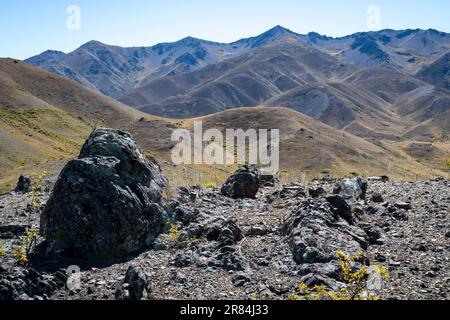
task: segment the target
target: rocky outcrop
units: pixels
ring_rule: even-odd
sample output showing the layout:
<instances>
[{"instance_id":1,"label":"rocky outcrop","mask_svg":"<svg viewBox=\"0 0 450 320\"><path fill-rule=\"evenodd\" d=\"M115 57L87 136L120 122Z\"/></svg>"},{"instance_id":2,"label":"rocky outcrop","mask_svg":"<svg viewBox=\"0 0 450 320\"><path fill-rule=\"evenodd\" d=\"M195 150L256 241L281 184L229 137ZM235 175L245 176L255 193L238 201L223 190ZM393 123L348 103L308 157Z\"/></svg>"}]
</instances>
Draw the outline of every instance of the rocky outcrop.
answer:
<instances>
[{"instance_id":1,"label":"rocky outcrop","mask_svg":"<svg viewBox=\"0 0 450 320\"><path fill-rule=\"evenodd\" d=\"M367 201L337 198L346 202L351 210L342 211L351 214L353 224L349 224L342 212L328 201L337 180L320 180L309 182L307 186L301 183L278 184L275 188L261 188L256 199L233 199L214 190L194 186L180 188L173 199L163 204L172 222L177 225L177 231L158 234L147 238L147 245L153 249L124 261L115 261L94 269L88 261L67 261L82 266L80 273L81 288L71 287L71 276L64 287L67 269L51 256L43 256L41 264L32 259L27 267L16 267L16 258L11 252L20 242L20 238L29 223L37 229L40 210L27 211L28 194L12 192L0 196L0 237L5 254L0 259L0 284L0 299L69 299L73 300L136 299L209 299L214 300L233 299L246 300L255 298L285 300L297 292L300 282L309 286L322 285L336 292L345 286L340 263L335 252L340 250L347 254L364 253L364 257L352 263L356 270L365 264L369 267L379 265L389 269L390 279L381 281L381 287L368 290L383 299L449 299L448 275L450 271L448 243L450 237L448 210L450 202L450 182L444 179L410 183L371 180L367 194ZM39 203L45 203L50 195L45 191Z\"/></svg>"},{"instance_id":2,"label":"rocky outcrop","mask_svg":"<svg viewBox=\"0 0 450 320\"><path fill-rule=\"evenodd\" d=\"M110 129L98 129L93 132L84 145L78 159L69 162L62 171L40 219L40 232L46 239L50 249L63 252L63 254L72 258L107 261L123 257L141 250L146 246L146 239L159 234L165 222L165 213L161 205L161 194L165 185L165 179L155 161L144 156L141 150L129 133Z\"/></svg>"},{"instance_id":3,"label":"rocky outcrop","mask_svg":"<svg viewBox=\"0 0 450 320\"><path fill-rule=\"evenodd\" d=\"M28 193L32 191L32 183L30 178L26 176L21 175L17 183L16 187L14 191L20 193Z\"/></svg>"},{"instance_id":4,"label":"rocky outcrop","mask_svg":"<svg viewBox=\"0 0 450 320\"><path fill-rule=\"evenodd\" d=\"M31 268L15 267L9 267L5 265L0 265L0 301L5 300L41 300L48 299L55 290L62 288L66 284L67 276L65 272L59 271L53 274L43 274Z\"/></svg>"},{"instance_id":5,"label":"rocky outcrop","mask_svg":"<svg viewBox=\"0 0 450 320\"><path fill-rule=\"evenodd\" d=\"M260 186L259 171L255 166L243 166L238 170L230 177L228 179L222 187L221 192L222 194L232 198L255 198Z\"/></svg>"},{"instance_id":6,"label":"rocky outcrop","mask_svg":"<svg viewBox=\"0 0 450 320\"><path fill-rule=\"evenodd\" d=\"M336 252L340 250L352 255L357 254L368 248L369 241L366 234L362 229L351 225L346 221L340 218L339 215L334 213L329 204L323 201L318 202L316 201L304 200L287 218L283 226L284 233L288 235L290 247L293 253L294 260L299 264L308 263L327 263L337 259Z\"/></svg>"}]
</instances>

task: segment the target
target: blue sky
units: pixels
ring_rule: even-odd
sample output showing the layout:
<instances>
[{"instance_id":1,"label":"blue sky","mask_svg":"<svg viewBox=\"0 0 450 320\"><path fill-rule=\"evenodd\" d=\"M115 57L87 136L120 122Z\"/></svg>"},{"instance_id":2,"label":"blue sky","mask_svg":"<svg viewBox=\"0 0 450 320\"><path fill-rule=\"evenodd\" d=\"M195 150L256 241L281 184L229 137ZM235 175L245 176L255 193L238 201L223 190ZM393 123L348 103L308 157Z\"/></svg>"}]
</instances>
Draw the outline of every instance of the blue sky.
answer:
<instances>
[{"instance_id":1,"label":"blue sky","mask_svg":"<svg viewBox=\"0 0 450 320\"><path fill-rule=\"evenodd\" d=\"M172 42L187 36L192 36L213 41L230 42L245 37L257 35L276 25L281 25L299 33L314 31L331 36L341 36L360 31L367 31L367 8L372 5L377 5L381 11L380 28L404 29L409 28L433 28L450 33L450 1L438 0L317 0L313 1L301 0L229 0L225 1L203 0L14 0L0 0L0 57L11 57L24 59L48 49L52 49L70 52L89 40L96 40L109 44L124 46L147 46L162 42ZM81 14L80 29L70 30L67 26L68 15L67 8L71 5L78 5Z\"/></svg>"}]
</instances>

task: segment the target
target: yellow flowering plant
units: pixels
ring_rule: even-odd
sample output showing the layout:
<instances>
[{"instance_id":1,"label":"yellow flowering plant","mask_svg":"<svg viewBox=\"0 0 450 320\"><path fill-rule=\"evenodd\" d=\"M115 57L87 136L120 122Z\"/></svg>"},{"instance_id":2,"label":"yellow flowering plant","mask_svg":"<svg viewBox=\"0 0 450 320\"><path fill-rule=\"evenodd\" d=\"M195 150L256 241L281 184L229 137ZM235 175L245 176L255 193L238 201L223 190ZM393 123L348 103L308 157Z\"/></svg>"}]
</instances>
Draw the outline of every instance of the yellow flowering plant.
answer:
<instances>
[{"instance_id":1,"label":"yellow flowering plant","mask_svg":"<svg viewBox=\"0 0 450 320\"><path fill-rule=\"evenodd\" d=\"M340 263L341 273L341 278L346 285L345 287L336 292L329 290L324 285L317 285L310 289L305 283L300 284L299 289L302 296L294 294L289 297L290 300L379 300L380 298L374 293L369 291L367 284L370 275L368 267L364 263L364 256L362 253L350 256L339 250L336 254ZM371 271L374 272L383 279L388 279L389 275L387 269L383 266L376 265L371 267ZM355 270L354 266L355 262L363 263L361 267Z\"/></svg>"}]
</instances>

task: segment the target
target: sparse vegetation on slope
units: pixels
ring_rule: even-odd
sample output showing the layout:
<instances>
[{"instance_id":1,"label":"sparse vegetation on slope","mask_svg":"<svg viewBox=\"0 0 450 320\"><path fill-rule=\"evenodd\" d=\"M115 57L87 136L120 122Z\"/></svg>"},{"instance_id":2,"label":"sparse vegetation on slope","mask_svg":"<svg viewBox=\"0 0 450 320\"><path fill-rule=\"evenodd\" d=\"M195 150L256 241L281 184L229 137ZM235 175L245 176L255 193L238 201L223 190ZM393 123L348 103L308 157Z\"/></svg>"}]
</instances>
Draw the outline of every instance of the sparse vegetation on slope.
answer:
<instances>
[{"instance_id":1,"label":"sparse vegetation on slope","mask_svg":"<svg viewBox=\"0 0 450 320\"><path fill-rule=\"evenodd\" d=\"M89 123L58 109L40 109L18 110L7 108L0 106L0 124L1 128L0 143L0 191L5 191L10 190L17 179L19 172L25 168L31 166L36 166L43 163L55 161L66 160L75 156L86 138L94 126Z\"/></svg>"}]
</instances>

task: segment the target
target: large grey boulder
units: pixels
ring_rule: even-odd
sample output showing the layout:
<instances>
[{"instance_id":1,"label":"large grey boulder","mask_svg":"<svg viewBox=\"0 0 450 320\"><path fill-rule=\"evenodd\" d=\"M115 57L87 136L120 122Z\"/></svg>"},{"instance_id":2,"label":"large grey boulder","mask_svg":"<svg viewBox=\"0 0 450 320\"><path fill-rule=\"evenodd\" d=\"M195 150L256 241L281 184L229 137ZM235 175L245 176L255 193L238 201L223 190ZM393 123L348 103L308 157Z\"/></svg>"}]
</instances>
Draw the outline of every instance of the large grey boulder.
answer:
<instances>
[{"instance_id":1,"label":"large grey boulder","mask_svg":"<svg viewBox=\"0 0 450 320\"><path fill-rule=\"evenodd\" d=\"M237 199L250 198L254 198L259 190L260 186L259 171L255 166L246 166L248 165L242 167L238 170L231 176L227 180L221 189L221 193L229 197Z\"/></svg>"},{"instance_id":2,"label":"large grey boulder","mask_svg":"<svg viewBox=\"0 0 450 320\"><path fill-rule=\"evenodd\" d=\"M41 216L40 230L52 250L61 251L68 257L80 259L108 261L126 256L144 249L147 238L154 237L161 232L166 219L161 203L161 194L166 183L159 167L155 161L144 156L140 148L129 133L116 130L102 128L94 131L83 146L79 158L68 163L61 173L51 195Z\"/></svg>"}]
</instances>

